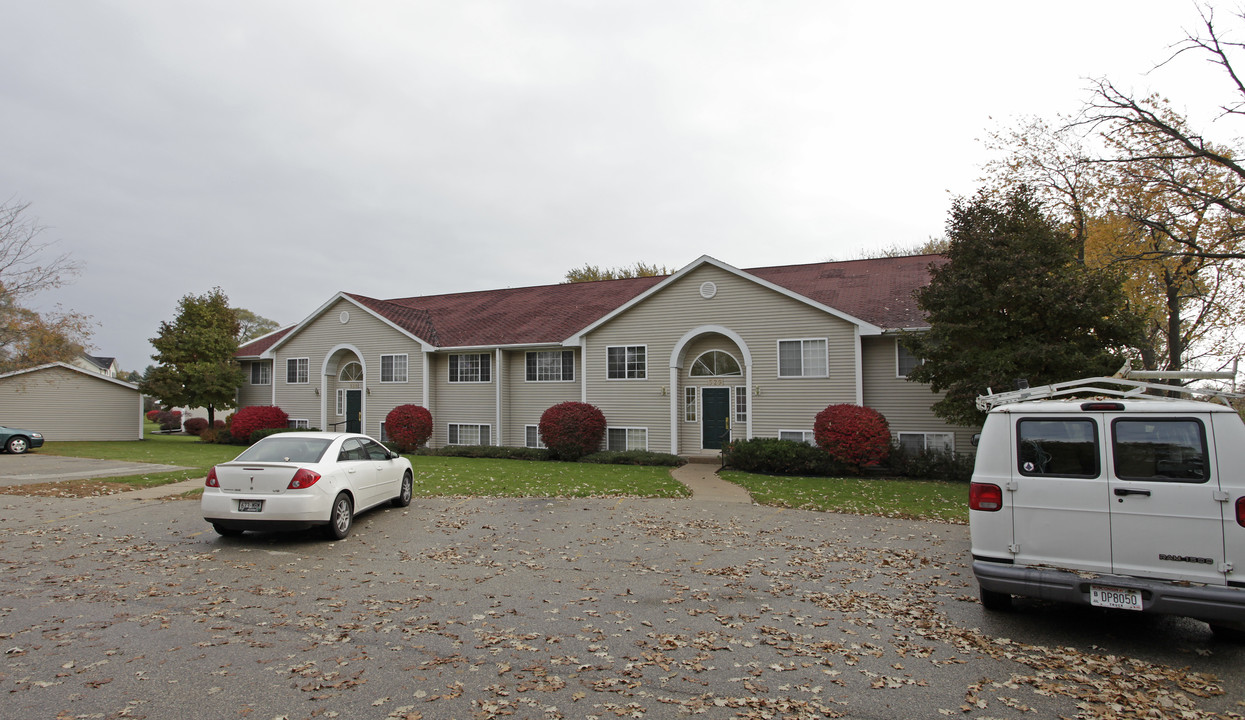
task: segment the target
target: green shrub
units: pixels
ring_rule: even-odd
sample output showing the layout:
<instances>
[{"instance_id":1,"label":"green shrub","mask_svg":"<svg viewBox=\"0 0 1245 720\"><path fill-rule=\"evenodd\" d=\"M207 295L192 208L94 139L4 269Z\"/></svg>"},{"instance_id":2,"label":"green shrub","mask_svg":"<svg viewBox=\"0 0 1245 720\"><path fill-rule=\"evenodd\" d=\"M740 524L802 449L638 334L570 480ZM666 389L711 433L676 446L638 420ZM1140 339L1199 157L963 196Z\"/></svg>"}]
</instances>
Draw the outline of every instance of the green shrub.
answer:
<instances>
[{"instance_id":1,"label":"green shrub","mask_svg":"<svg viewBox=\"0 0 1245 720\"><path fill-rule=\"evenodd\" d=\"M580 457L579 462L589 463L677 467L687 463L686 459L676 455L640 450L632 450L628 451L603 451Z\"/></svg>"},{"instance_id":2,"label":"green shrub","mask_svg":"<svg viewBox=\"0 0 1245 720\"><path fill-rule=\"evenodd\" d=\"M816 476L843 476L848 469L833 460L824 450L802 442L772 438L754 438L750 440L737 440L729 443L723 451L725 463L733 468L748 472L778 475Z\"/></svg>"},{"instance_id":3,"label":"green shrub","mask_svg":"<svg viewBox=\"0 0 1245 720\"><path fill-rule=\"evenodd\" d=\"M420 456L458 457L475 458L508 459L541 461L550 459L549 451L535 448L476 445L449 445L439 448L430 448L422 447L411 453Z\"/></svg>"},{"instance_id":4,"label":"green shrub","mask_svg":"<svg viewBox=\"0 0 1245 720\"><path fill-rule=\"evenodd\" d=\"M928 450L913 452L906 450L901 446L897 446L892 449L887 464L891 472L897 476L913 478L935 479L953 482L968 483L971 479L976 456L969 454L958 454L952 451Z\"/></svg>"}]
</instances>

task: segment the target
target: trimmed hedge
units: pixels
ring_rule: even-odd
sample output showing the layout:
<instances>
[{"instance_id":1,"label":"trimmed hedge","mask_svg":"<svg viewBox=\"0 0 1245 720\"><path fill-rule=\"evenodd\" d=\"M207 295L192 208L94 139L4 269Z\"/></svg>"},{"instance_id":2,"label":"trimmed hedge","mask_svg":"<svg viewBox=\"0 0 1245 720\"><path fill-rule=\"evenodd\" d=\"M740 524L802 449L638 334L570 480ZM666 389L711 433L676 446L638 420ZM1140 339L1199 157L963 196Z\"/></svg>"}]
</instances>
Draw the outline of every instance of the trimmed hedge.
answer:
<instances>
[{"instance_id":1,"label":"trimmed hedge","mask_svg":"<svg viewBox=\"0 0 1245 720\"><path fill-rule=\"evenodd\" d=\"M917 452L909 452L901 446L895 446L892 450L887 462L890 471L896 475L910 478L935 479L961 483L970 483L974 467L975 456L970 454L958 454L952 451L924 450Z\"/></svg>"},{"instance_id":2,"label":"trimmed hedge","mask_svg":"<svg viewBox=\"0 0 1245 720\"><path fill-rule=\"evenodd\" d=\"M511 447L484 445L452 445L434 449L422 447L411 453L418 456L462 457L469 458L510 459L536 461L543 461L551 459L549 451L544 449L520 447Z\"/></svg>"},{"instance_id":3,"label":"trimmed hedge","mask_svg":"<svg viewBox=\"0 0 1245 720\"><path fill-rule=\"evenodd\" d=\"M286 412L275 406L248 406L240 409L232 415L228 429L235 443L248 444L254 442L251 436L255 431L265 429L284 429L288 427L288 416Z\"/></svg>"},{"instance_id":4,"label":"trimmed hedge","mask_svg":"<svg viewBox=\"0 0 1245 720\"><path fill-rule=\"evenodd\" d=\"M688 463L687 459L676 455L640 450L633 450L629 451L603 451L583 456L577 461L586 463L678 467Z\"/></svg>"},{"instance_id":5,"label":"trimmed hedge","mask_svg":"<svg viewBox=\"0 0 1245 720\"><path fill-rule=\"evenodd\" d=\"M601 409L586 403L568 401L553 406L544 411L539 421L538 427L540 438L552 455L561 460L574 461L585 455L595 452L600 448L605 435L606 421Z\"/></svg>"},{"instance_id":6,"label":"trimmed hedge","mask_svg":"<svg viewBox=\"0 0 1245 720\"><path fill-rule=\"evenodd\" d=\"M409 452L425 444L433 433L433 419L430 411L420 405L406 404L395 407L386 415L386 433L393 443L403 452Z\"/></svg>"},{"instance_id":7,"label":"trimmed hedge","mask_svg":"<svg viewBox=\"0 0 1245 720\"><path fill-rule=\"evenodd\" d=\"M776 475L809 476L841 476L847 474L845 466L835 461L823 450L803 442L773 438L754 438L750 440L738 440L730 442L723 450L725 463L733 468L748 472Z\"/></svg>"}]
</instances>

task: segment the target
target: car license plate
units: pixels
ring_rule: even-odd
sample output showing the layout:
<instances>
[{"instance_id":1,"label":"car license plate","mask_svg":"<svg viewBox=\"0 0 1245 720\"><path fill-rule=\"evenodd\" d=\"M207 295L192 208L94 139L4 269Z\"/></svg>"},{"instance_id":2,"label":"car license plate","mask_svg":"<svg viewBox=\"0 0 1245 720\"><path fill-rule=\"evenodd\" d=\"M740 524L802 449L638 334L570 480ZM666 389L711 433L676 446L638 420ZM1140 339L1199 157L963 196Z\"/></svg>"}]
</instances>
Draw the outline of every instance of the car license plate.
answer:
<instances>
[{"instance_id":1,"label":"car license plate","mask_svg":"<svg viewBox=\"0 0 1245 720\"><path fill-rule=\"evenodd\" d=\"M1141 591L1136 589L1120 588L1107 586L1091 585L1090 599L1093 606L1142 611L1143 607Z\"/></svg>"},{"instance_id":2,"label":"car license plate","mask_svg":"<svg viewBox=\"0 0 1245 720\"><path fill-rule=\"evenodd\" d=\"M238 500L238 512L262 512L263 500Z\"/></svg>"}]
</instances>

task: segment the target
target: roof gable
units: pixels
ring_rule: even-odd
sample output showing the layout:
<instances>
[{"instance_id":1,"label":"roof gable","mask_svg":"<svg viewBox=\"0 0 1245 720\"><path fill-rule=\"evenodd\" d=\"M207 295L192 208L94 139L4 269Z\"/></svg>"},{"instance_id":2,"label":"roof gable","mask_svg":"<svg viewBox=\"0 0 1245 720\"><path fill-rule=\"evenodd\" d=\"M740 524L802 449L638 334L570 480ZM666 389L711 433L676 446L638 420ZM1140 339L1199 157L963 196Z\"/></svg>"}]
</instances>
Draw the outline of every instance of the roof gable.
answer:
<instances>
[{"instance_id":1,"label":"roof gable","mask_svg":"<svg viewBox=\"0 0 1245 720\"><path fill-rule=\"evenodd\" d=\"M62 362L53 362L33 367L1 374L0 379L2 379L41 372L56 368L68 370L86 377L115 384L136 391L140 390L137 385L98 372L94 372Z\"/></svg>"}]
</instances>

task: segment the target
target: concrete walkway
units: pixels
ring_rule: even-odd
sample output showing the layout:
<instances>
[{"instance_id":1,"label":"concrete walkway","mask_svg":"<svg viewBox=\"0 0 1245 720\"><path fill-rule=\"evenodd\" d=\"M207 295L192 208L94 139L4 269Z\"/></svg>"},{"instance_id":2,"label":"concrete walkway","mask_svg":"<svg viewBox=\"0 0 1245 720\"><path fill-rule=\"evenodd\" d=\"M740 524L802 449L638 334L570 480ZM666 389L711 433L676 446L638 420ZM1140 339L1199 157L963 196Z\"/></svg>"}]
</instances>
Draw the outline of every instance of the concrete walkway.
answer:
<instances>
[{"instance_id":1,"label":"concrete walkway","mask_svg":"<svg viewBox=\"0 0 1245 720\"><path fill-rule=\"evenodd\" d=\"M719 478L716 473L719 465L712 463L691 462L672 470L673 477L690 488L694 500L704 502L742 503L747 505L752 502L749 493L742 487Z\"/></svg>"}]
</instances>

